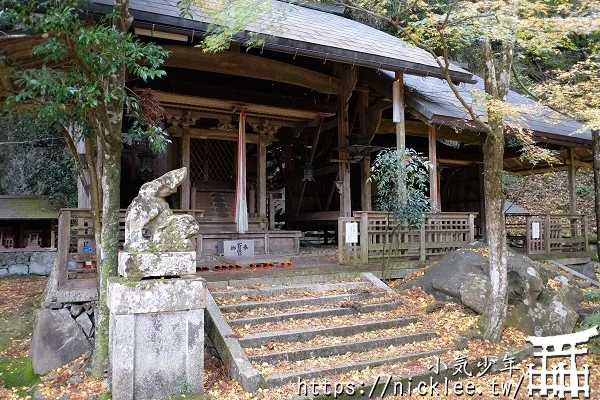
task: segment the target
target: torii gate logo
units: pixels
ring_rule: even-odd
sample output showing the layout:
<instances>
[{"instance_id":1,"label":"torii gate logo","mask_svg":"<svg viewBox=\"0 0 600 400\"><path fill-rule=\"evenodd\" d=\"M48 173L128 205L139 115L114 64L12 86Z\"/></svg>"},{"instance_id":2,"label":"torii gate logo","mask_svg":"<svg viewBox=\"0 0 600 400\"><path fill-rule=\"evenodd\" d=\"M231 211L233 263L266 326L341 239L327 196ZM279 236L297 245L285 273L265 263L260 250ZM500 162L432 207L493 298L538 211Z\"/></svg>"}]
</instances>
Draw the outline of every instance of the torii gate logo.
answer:
<instances>
[{"instance_id":1,"label":"torii gate logo","mask_svg":"<svg viewBox=\"0 0 600 400\"><path fill-rule=\"evenodd\" d=\"M542 350L534 352L534 357L541 357L541 370L534 369L535 364L527 364L529 378L528 395L532 396L535 391L539 391L541 396L546 396L550 393L560 398L565 398L565 393L570 393L572 398L578 397L579 393L583 393L586 399L590 397L589 376L589 364L583 364L581 370L577 370L576 355L588 354L587 347L577 347L578 344L586 343L592 338L599 335L598 327L594 326L588 330L562 335L543 337L529 336L526 340ZM569 357L569 363L561 362L548 369L548 359L553 357Z\"/></svg>"}]
</instances>

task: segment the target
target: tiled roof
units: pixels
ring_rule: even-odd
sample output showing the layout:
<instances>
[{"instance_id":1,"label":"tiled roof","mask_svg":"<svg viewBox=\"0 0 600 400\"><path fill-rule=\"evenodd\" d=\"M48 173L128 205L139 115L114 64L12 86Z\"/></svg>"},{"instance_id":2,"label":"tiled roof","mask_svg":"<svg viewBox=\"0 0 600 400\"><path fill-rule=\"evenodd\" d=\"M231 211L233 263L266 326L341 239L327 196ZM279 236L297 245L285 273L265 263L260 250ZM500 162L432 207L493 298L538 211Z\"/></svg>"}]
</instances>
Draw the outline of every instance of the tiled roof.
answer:
<instances>
[{"instance_id":1,"label":"tiled roof","mask_svg":"<svg viewBox=\"0 0 600 400\"><path fill-rule=\"evenodd\" d=\"M266 35L265 48L292 54L296 54L363 66L386 69L420 75L440 76L439 68L431 55L423 50L419 49L396 37L350 19L331 13L321 11L311 7L297 5L275 0L264 0L271 2L271 11L260 20L261 24L255 23L248 26L248 31ZM169 30L190 36L200 37L206 30L210 19L196 7L193 20L181 18L177 0L130 0L130 11L134 18L134 26L153 27L157 30ZM450 72L453 78L459 81L467 81L471 79L472 73L453 65ZM93 0L92 11L107 12L111 9L114 0Z\"/></svg>"},{"instance_id":2,"label":"tiled roof","mask_svg":"<svg viewBox=\"0 0 600 400\"><path fill-rule=\"evenodd\" d=\"M503 212L506 214L529 214L529 211L528 211L515 203L508 200L505 200L503 208Z\"/></svg>"},{"instance_id":3,"label":"tiled roof","mask_svg":"<svg viewBox=\"0 0 600 400\"><path fill-rule=\"evenodd\" d=\"M0 220L31 219L58 219L59 207L50 204L47 196L0 196Z\"/></svg>"},{"instance_id":4,"label":"tiled roof","mask_svg":"<svg viewBox=\"0 0 600 400\"><path fill-rule=\"evenodd\" d=\"M443 125L462 127L467 126L472 120L464 107L461 105L445 80L429 77L416 77L405 74L404 79L406 90L406 103L424 116L432 123ZM506 99L508 103L520 106L520 118L516 120L507 119L507 124L518 125L532 131L536 137L557 139L576 142L591 143L591 133L587 132L579 132L582 126L579 122L555 111L511 90ZM462 83L458 86L459 92L465 100L483 120L487 120L485 108L479 99L484 90L482 78L474 76L477 80L475 84ZM389 77L390 85L394 78L394 72L384 71L385 76ZM476 129L471 125L470 129Z\"/></svg>"}]
</instances>

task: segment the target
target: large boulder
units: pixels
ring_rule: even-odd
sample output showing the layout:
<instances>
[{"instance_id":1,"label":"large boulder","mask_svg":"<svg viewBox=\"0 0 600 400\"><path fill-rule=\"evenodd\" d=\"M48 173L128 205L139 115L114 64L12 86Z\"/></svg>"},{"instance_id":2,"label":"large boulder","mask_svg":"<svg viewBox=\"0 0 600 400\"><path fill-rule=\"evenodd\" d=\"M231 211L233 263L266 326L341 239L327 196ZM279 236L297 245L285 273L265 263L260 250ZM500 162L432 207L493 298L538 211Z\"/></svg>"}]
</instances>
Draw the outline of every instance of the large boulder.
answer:
<instances>
[{"instance_id":1,"label":"large boulder","mask_svg":"<svg viewBox=\"0 0 600 400\"><path fill-rule=\"evenodd\" d=\"M509 313L507 319L507 325L517 328L526 334L538 336L548 336L566 334L572 332L579 317L577 310L578 304L583 300L583 293L575 284L566 284L556 291L544 290L537 300L537 302L530 306L523 303L516 305Z\"/></svg>"},{"instance_id":2,"label":"large boulder","mask_svg":"<svg viewBox=\"0 0 600 400\"><path fill-rule=\"evenodd\" d=\"M507 255L508 300L513 307L509 318L510 324L531 335L550 335L571 332L578 318L577 309L582 299L582 291L574 284L570 284L566 277L563 287L557 291L546 290L545 284L556 275L557 270L549 269L523 255L509 251ZM425 270L423 276L398 287L402 289L418 285L426 292L434 296L437 300L458 302L480 314L484 313L488 304L490 291L489 270L489 260L487 256L487 246L482 243L476 243L464 248L448 253L437 263Z\"/></svg>"},{"instance_id":3,"label":"large boulder","mask_svg":"<svg viewBox=\"0 0 600 400\"><path fill-rule=\"evenodd\" d=\"M31 256L29 263L29 273L36 275L49 275L51 271L56 258L56 252L34 252Z\"/></svg>"},{"instance_id":4,"label":"large boulder","mask_svg":"<svg viewBox=\"0 0 600 400\"><path fill-rule=\"evenodd\" d=\"M85 353L92 350L92 345L78 324L71 316L69 310L65 309L56 310L46 309L41 309L37 311L34 329L29 352L35 374L45 374L79 357Z\"/></svg>"},{"instance_id":5,"label":"large boulder","mask_svg":"<svg viewBox=\"0 0 600 400\"><path fill-rule=\"evenodd\" d=\"M595 262L590 262L583 264L571 265L568 267L593 280L598 281L598 277L596 273L596 269L597 263Z\"/></svg>"}]
</instances>

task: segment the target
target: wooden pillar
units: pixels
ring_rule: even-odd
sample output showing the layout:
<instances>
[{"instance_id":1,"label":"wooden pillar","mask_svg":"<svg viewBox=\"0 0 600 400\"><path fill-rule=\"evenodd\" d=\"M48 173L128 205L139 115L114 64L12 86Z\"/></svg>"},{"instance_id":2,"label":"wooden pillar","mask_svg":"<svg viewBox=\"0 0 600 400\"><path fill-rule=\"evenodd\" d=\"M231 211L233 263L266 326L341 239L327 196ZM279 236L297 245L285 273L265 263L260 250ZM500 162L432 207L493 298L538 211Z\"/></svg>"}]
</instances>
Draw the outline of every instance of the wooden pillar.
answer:
<instances>
[{"instance_id":1,"label":"wooden pillar","mask_svg":"<svg viewBox=\"0 0 600 400\"><path fill-rule=\"evenodd\" d=\"M481 230L481 234L485 239L486 231L486 225L485 210L486 206L485 201L484 176L484 167L481 163L479 166L479 177L480 199L480 216L481 224L480 228Z\"/></svg>"},{"instance_id":2,"label":"wooden pillar","mask_svg":"<svg viewBox=\"0 0 600 400\"><path fill-rule=\"evenodd\" d=\"M403 73L399 72L395 72L395 80L393 83L393 121L396 125L396 147L400 154L404 154L406 146L405 141L405 107L404 96ZM399 195L402 202L406 202L407 195L406 192L406 188L400 164L398 164L398 178L400 181Z\"/></svg>"},{"instance_id":3,"label":"wooden pillar","mask_svg":"<svg viewBox=\"0 0 600 400\"><path fill-rule=\"evenodd\" d=\"M369 157L362 160L361 167L361 211L372 211L372 203L371 182L367 182L367 180L370 176L370 168L371 166ZM361 91L359 94L359 103L358 107L359 111L359 120L360 132L362 136L366 136L371 132L367 132L366 110L369 105L369 92L365 91Z\"/></svg>"},{"instance_id":4,"label":"wooden pillar","mask_svg":"<svg viewBox=\"0 0 600 400\"><path fill-rule=\"evenodd\" d=\"M352 68L347 65L339 65L340 75L340 92L338 98L338 146L342 147L347 145L347 138L350 134L349 121L348 103L357 81L357 74L358 68ZM338 179L341 183L340 204L340 216L345 217L351 216L351 197L350 174L350 164L344 161L349 159L349 155L343 152L339 152L339 160Z\"/></svg>"},{"instance_id":5,"label":"wooden pillar","mask_svg":"<svg viewBox=\"0 0 600 400\"><path fill-rule=\"evenodd\" d=\"M369 158L364 158L361 164L361 205L362 211L372 211L372 200L371 189L372 185L371 182L367 182L367 180L370 176L370 170L371 166Z\"/></svg>"},{"instance_id":6,"label":"wooden pillar","mask_svg":"<svg viewBox=\"0 0 600 400\"><path fill-rule=\"evenodd\" d=\"M257 187L258 199L257 203L258 209L258 217L265 220L267 216L267 183L266 160L266 139L264 131L259 132L259 138L257 156L257 161L258 165L257 172Z\"/></svg>"},{"instance_id":7,"label":"wooden pillar","mask_svg":"<svg viewBox=\"0 0 600 400\"><path fill-rule=\"evenodd\" d=\"M268 229L270 230L274 230L275 228L275 200L273 191L268 193L269 203L269 211L268 215L269 221Z\"/></svg>"},{"instance_id":8,"label":"wooden pillar","mask_svg":"<svg viewBox=\"0 0 600 400\"><path fill-rule=\"evenodd\" d=\"M189 128L184 128L182 133L181 144L182 163L182 167L186 167L188 173L186 177L181 186L181 193L180 206L182 210L190 210L190 195L191 191L190 182L190 135Z\"/></svg>"},{"instance_id":9,"label":"wooden pillar","mask_svg":"<svg viewBox=\"0 0 600 400\"><path fill-rule=\"evenodd\" d=\"M430 184L429 188L431 203L431 211L434 212L440 211L439 202L439 189L437 161L436 131L436 129L434 125L429 126L428 135L429 147L428 158L432 165L432 167L429 172Z\"/></svg>"},{"instance_id":10,"label":"wooden pillar","mask_svg":"<svg viewBox=\"0 0 600 400\"><path fill-rule=\"evenodd\" d=\"M576 169L575 162L574 152L572 147L568 147L568 156L569 160L568 171L568 185L569 195L570 213L575 215L576 211L576 184L575 173Z\"/></svg>"}]
</instances>

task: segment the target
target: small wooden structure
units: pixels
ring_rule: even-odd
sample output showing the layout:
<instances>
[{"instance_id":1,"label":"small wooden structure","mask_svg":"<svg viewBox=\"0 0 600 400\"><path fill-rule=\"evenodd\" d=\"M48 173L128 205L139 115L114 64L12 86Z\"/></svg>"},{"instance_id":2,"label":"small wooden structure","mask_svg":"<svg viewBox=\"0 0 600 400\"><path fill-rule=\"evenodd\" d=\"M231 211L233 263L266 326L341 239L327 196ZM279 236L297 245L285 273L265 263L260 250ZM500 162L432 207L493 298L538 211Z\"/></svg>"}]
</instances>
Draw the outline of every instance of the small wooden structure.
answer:
<instances>
[{"instance_id":1,"label":"small wooden structure","mask_svg":"<svg viewBox=\"0 0 600 400\"><path fill-rule=\"evenodd\" d=\"M56 221L58 217L58 207L51 204L46 196L6 196L0 196L0 252L32 250L51 250L56 249Z\"/></svg>"}]
</instances>

